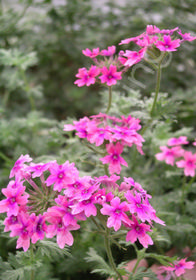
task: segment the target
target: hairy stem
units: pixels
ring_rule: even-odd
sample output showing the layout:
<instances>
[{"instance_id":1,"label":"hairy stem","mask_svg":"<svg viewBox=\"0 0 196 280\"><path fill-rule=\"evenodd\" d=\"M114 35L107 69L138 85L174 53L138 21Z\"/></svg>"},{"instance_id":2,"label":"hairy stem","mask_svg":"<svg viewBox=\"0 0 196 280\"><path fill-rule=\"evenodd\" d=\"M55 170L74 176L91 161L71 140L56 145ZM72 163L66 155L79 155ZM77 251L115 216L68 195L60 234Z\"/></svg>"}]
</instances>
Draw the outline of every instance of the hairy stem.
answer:
<instances>
[{"instance_id":1,"label":"hairy stem","mask_svg":"<svg viewBox=\"0 0 196 280\"><path fill-rule=\"evenodd\" d=\"M159 63L157 73L156 86L155 91L155 95L151 111L150 114L152 118L154 112L157 100L160 87L161 73L161 63Z\"/></svg>"},{"instance_id":2,"label":"hairy stem","mask_svg":"<svg viewBox=\"0 0 196 280\"><path fill-rule=\"evenodd\" d=\"M31 265L33 263L34 259L34 255L32 243L30 247L30 251ZM34 280L35 274L34 268L31 269L30 280Z\"/></svg>"},{"instance_id":3,"label":"hairy stem","mask_svg":"<svg viewBox=\"0 0 196 280\"><path fill-rule=\"evenodd\" d=\"M116 279L118 279L123 280L122 276L120 274L117 269L113 258L110 244L109 234L109 230L110 229L106 228L106 233L104 238L105 244L105 246L107 254L109 261L110 264L115 273L116 273L117 277Z\"/></svg>"},{"instance_id":4,"label":"hairy stem","mask_svg":"<svg viewBox=\"0 0 196 280\"><path fill-rule=\"evenodd\" d=\"M21 68L19 68L20 70L20 72L24 82L25 90L27 92L31 108L32 111L36 110L35 109L35 104L33 96L30 94L30 86L28 81L26 75L25 71Z\"/></svg>"},{"instance_id":5,"label":"hairy stem","mask_svg":"<svg viewBox=\"0 0 196 280\"><path fill-rule=\"evenodd\" d=\"M107 115L111 107L112 99L112 86L107 87L109 88L109 95L108 106L106 110L106 113Z\"/></svg>"},{"instance_id":6,"label":"hairy stem","mask_svg":"<svg viewBox=\"0 0 196 280\"><path fill-rule=\"evenodd\" d=\"M150 114L152 118L155 109L158 96L160 87L161 77L161 65L163 60L167 54L164 53L160 59L159 63L158 64L157 74L156 78L156 82L155 95L154 100Z\"/></svg>"}]
</instances>

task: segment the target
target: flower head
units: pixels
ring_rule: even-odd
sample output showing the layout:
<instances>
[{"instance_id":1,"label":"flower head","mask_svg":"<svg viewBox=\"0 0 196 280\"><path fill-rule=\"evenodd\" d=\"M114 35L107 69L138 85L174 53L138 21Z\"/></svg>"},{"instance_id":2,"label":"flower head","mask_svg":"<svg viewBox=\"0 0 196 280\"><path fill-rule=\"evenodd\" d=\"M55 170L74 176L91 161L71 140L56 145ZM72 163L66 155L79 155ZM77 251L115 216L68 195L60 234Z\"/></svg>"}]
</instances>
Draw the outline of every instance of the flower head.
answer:
<instances>
[{"instance_id":1,"label":"flower head","mask_svg":"<svg viewBox=\"0 0 196 280\"><path fill-rule=\"evenodd\" d=\"M117 82L117 80L121 80L122 78L121 74L123 73L121 72L117 72L117 67L114 65L110 65L109 68L109 70L105 65L101 70L102 75L98 78L101 80L101 83L105 83L109 86L115 85Z\"/></svg>"}]
</instances>

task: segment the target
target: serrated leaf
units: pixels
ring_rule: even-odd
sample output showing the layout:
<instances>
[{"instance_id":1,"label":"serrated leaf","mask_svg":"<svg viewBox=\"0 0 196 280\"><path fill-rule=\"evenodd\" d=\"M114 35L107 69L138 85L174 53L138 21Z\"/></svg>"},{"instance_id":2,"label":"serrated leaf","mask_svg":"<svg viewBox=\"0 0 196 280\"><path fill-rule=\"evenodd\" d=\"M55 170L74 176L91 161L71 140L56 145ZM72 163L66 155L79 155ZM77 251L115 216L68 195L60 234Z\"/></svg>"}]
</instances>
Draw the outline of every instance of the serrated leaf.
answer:
<instances>
[{"instance_id":1,"label":"serrated leaf","mask_svg":"<svg viewBox=\"0 0 196 280\"><path fill-rule=\"evenodd\" d=\"M144 256L147 258L152 258L160 262L162 265L167 266L171 266L171 262L172 263L178 258L176 257L170 257L162 255L159 255L155 253L148 253Z\"/></svg>"},{"instance_id":2,"label":"serrated leaf","mask_svg":"<svg viewBox=\"0 0 196 280\"><path fill-rule=\"evenodd\" d=\"M39 243L38 248L37 255L41 254L42 256L46 256L50 259L57 259L61 258L65 256L71 257L71 255L68 248L70 247L66 246L64 247L66 248L61 249L56 242L51 241L47 240L40 240Z\"/></svg>"},{"instance_id":3,"label":"serrated leaf","mask_svg":"<svg viewBox=\"0 0 196 280\"><path fill-rule=\"evenodd\" d=\"M97 253L93 248L90 248L88 254L88 256L84 259L88 262L93 263L93 266L96 268L92 270L92 273L98 273L102 275L109 276L114 276L114 272L113 271L103 258L99 255Z\"/></svg>"},{"instance_id":4,"label":"serrated leaf","mask_svg":"<svg viewBox=\"0 0 196 280\"><path fill-rule=\"evenodd\" d=\"M151 269L147 269L149 270L142 272L138 271L130 278L128 279L135 280L141 280L145 278L143 277L147 277L151 280L158 280L158 279L157 275L153 272L152 273Z\"/></svg>"}]
</instances>

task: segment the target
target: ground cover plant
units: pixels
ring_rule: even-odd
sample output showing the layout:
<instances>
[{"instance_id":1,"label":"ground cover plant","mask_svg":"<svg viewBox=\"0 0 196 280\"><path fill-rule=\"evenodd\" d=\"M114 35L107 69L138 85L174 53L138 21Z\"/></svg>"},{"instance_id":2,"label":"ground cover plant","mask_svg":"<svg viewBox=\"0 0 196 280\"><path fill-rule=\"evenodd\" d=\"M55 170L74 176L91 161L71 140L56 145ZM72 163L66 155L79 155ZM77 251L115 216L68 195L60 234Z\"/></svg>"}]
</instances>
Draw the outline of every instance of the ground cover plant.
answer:
<instances>
[{"instance_id":1,"label":"ground cover plant","mask_svg":"<svg viewBox=\"0 0 196 280\"><path fill-rule=\"evenodd\" d=\"M171 53L176 52L182 45L194 41L196 37L188 33L183 33L178 27L171 29L160 29L154 25L147 25L145 31L136 36L124 39L119 44L123 49L117 52L115 45L105 48L83 49L83 54L94 62L91 66L79 68L75 82L77 87L90 86L98 83L107 89L102 94L102 104L97 107L97 113L91 116L84 116L78 120L71 120L61 123L62 128L51 132L50 137L58 140L61 145L60 155L55 154L56 147L52 141L53 156L50 160L46 155L43 160L34 162L31 154L22 154L15 162L9 176L10 180L6 188L2 189L3 198L0 203L0 211L4 217L3 221L5 236L16 238L16 248L23 250L10 255L7 261L2 261L1 266L2 274L1 279L48 279L56 276L51 271L51 258L66 256L66 261L74 266L78 263L74 255L78 252L73 250L73 258L68 248L76 242L98 235L100 239L96 240L94 249L92 240L86 260L94 265L93 273L98 273L104 278L111 277L115 279L183 279L185 271L194 268L194 249L196 245L195 230L195 172L196 166L195 137L190 128L176 128L175 132L171 130L175 120L174 101L177 112L178 102L164 93L160 93L161 74L171 62ZM123 78L126 72L138 65L141 61L150 65L156 75L155 93L149 97L143 98L138 91L130 90L129 94L122 94L113 90L119 81L123 82ZM140 260L145 258L149 260L149 265L156 260L161 266L155 274L149 267L138 268ZM124 267L128 259L135 257L137 261L131 272ZM178 248L177 256L169 257L164 254L172 245ZM66 275L65 268L59 266L57 269ZM186 256L183 249L187 247L190 255ZM32 125L34 135L37 131L36 125ZM29 98L32 109L34 111L33 100ZM113 254L121 257L115 260ZM26 68L22 71L24 77ZM133 46L139 48L133 50ZM100 245L104 239L104 245Z\"/></svg>"}]
</instances>

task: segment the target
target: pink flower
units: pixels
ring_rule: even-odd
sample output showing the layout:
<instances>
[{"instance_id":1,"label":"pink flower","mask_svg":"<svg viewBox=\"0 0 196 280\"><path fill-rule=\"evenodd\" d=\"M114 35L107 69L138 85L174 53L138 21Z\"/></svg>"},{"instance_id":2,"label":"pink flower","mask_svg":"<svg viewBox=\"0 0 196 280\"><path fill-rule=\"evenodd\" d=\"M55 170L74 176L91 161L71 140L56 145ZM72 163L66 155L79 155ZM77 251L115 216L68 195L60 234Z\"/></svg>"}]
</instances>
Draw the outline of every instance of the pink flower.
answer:
<instances>
[{"instance_id":1,"label":"pink flower","mask_svg":"<svg viewBox=\"0 0 196 280\"><path fill-rule=\"evenodd\" d=\"M28 166L28 171L31 172L33 172L32 177L33 178L40 177L43 173L44 172L49 168L49 164L40 163L36 164L35 163L31 163L29 167Z\"/></svg>"},{"instance_id":2,"label":"pink flower","mask_svg":"<svg viewBox=\"0 0 196 280\"><path fill-rule=\"evenodd\" d=\"M194 266L195 262L192 261L186 262L186 258L184 259L180 259L182 260L176 261L174 262L174 266L161 266L160 269L160 274L163 274L165 271L168 277L167 279L171 279L171 277L175 277L175 273L177 277L178 277L184 274L185 273L185 269L192 269Z\"/></svg>"},{"instance_id":3,"label":"pink flower","mask_svg":"<svg viewBox=\"0 0 196 280\"><path fill-rule=\"evenodd\" d=\"M24 176L23 175L25 172L25 167L28 167L23 163L32 161L32 159L28 154L26 155L21 155L17 161L15 162L14 166L11 171L9 177L11 178L16 175L17 176L20 178Z\"/></svg>"},{"instance_id":4,"label":"pink flower","mask_svg":"<svg viewBox=\"0 0 196 280\"><path fill-rule=\"evenodd\" d=\"M149 203L147 199L142 199L142 195L138 193L136 193L136 191L134 196L130 191L126 191L128 192L124 195L129 203L128 204L129 210L131 213L132 214L137 214L138 218L141 219L142 222L146 221L150 222L153 217L152 216L153 210L154 210L150 204Z\"/></svg>"},{"instance_id":5,"label":"pink flower","mask_svg":"<svg viewBox=\"0 0 196 280\"><path fill-rule=\"evenodd\" d=\"M111 138L111 134L109 130L109 128L105 127L104 128L100 127L97 127L95 123L90 123L87 129L88 134L87 138L90 143L95 143L96 146L99 146L103 144L104 140L109 140Z\"/></svg>"},{"instance_id":6,"label":"pink flower","mask_svg":"<svg viewBox=\"0 0 196 280\"><path fill-rule=\"evenodd\" d=\"M96 81L95 77L99 75L100 71L100 69L95 66L92 65L88 71L86 68L80 68L78 74L75 75L77 76L75 77L80 78L73 83L76 84L77 84L79 88L80 87L85 86L83 85L90 86L92 83L93 85Z\"/></svg>"},{"instance_id":7,"label":"pink flower","mask_svg":"<svg viewBox=\"0 0 196 280\"><path fill-rule=\"evenodd\" d=\"M195 176L196 162L196 154L192 154L192 152L188 152L188 151L184 153L184 160L177 161L176 164L179 168L184 168L184 172L185 176L189 176L193 177Z\"/></svg>"},{"instance_id":8,"label":"pink flower","mask_svg":"<svg viewBox=\"0 0 196 280\"><path fill-rule=\"evenodd\" d=\"M72 214L76 215L77 214L82 213L84 210L84 215L85 213L86 217L95 216L97 215L97 210L95 205L94 205L96 201L95 202L95 197L93 196L89 197L88 199L80 201L72 206L70 206L72 209Z\"/></svg>"},{"instance_id":9,"label":"pink flower","mask_svg":"<svg viewBox=\"0 0 196 280\"><path fill-rule=\"evenodd\" d=\"M127 38L123 40L120 40L122 41L118 44L120 45L124 44L128 44L133 41L137 41L139 38L143 37L144 33L141 34L135 37Z\"/></svg>"},{"instance_id":10,"label":"pink flower","mask_svg":"<svg viewBox=\"0 0 196 280\"><path fill-rule=\"evenodd\" d=\"M105 83L109 86L115 85L117 82L117 80L121 80L122 78L121 76L122 72L117 72L117 67L113 65L110 65L109 69L106 69L108 68L104 66L101 70L102 75L99 77L101 81L101 83Z\"/></svg>"},{"instance_id":11,"label":"pink flower","mask_svg":"<svg viewBox=\"0 0 196 280\"><path fill-rule=\"evenodd\" d=\"M161 51L167 51L171 52L172 51L176 51L177 49L180 45L181 40L180 39L172 40L170 36L171 35L164 35L163 37L163 41L157 41L155 44L157 48Z\"/></svg>"},{"instance_id":12,"label":"pink flower","mask_svg":"<svg viewBox=\"0 0 196 280\"><path fill-rule=\"evenodd\" d=\"M116 47L114 46L109 46L107 50L105 49L101 51L101 55L104 56L112 56L116 51Z\"/></svg>"},{"instance_id":13,"label":"pink flower","mask_svg":"<svg viewBox=\"0 0 196 280\"><path fill-rule=\"evenodd\" d=\"M192 146L196 146L196 138L195 140L192 144L194 145Z\"/></svg>"},{"instance_id":14,"label":"pink flower","mask_svg":"<svg viewBox=\"0 0 196 280\"><path fill-rule=\"evenodd\" d=\"M175 264L175 273L178 277L183 274L185 273L185 269L192 269L194 266L195 262L192 261L186 262L186 258L184 259L182 259L176 263Z\"/></svg>"},{"instance_id":15,"label":"pink flower","mask_svg":"<svg viewBox=\"0 0 196 280\"><path fill-rule=\"evenodd\" d=\"M145 38L138 39L136 42L136 44L140 46L141 47L146 47L144 48L149 47L150 47L160 38L157 36L150 36L146 35L146 36L143 37Z\"/></svg>"},{"instance_id":16,"label":"pink flower","mask_svg":"<svg viewBox=\"0 0 196 280\"><path fill-rule=\"evenodd\" d=\"M55 202L60 206L55 206L51 208L56 210L62 213L64 225L67 226L71 225L75 225L77 220L85 220L85 216L83 219L82 216L83 215L76 215L72 214L72 210L71 206L74 205L74 202L69 199L65 196L59 195L55 200Z\"/></svg>"},{"instance_id":17,"label":"pink flower","mask_svg":"<svg viewBox=\"0 0 196 280\"><path fill-rule=\"evenodd\" d=\"M67 184L66 189L65 187L64 193L66 196L70 198L74 198L78 193L80 194L84 189L89 187L90 186L90 182L91 178L90 176L85 176L81 178L79 178L76 180L71 184Z\"/></svg>"},{"instance_id":18,"label":"pink flower","mask_svg":"<svg viewBox=\"0 0 196 280\"><path fill-rule=\"evenodd\" d=\"M88 47L86 50L82 50L82 53L86 56L92 58L93 58L99 55L100 53L99 48L95 48L91 51Z\"/></svg>"},{"instance_id":19,"label":"pink flower","mask_svg":"<svg viewBox=\"0 0 196 280\"><path fill-rule=\"evenodd\" d=\"M2 189L2 193L8 198L1 201L0 202L0 213L7 212L8 217L13 215L16 216L18 215L20 206L23 206L27 204L28 199L29 195L27 194L25 194L25 188L22 184L16 188L9 187Z\"/></svg>"},{"instance_id":20,"label":"pink flower","mask_svg":"<svg viewBox=\"0 0 196 280\"><path fill-rule=\"evenodd\" d=\"M145 233L151 231L150 228L150 226L144 223L139 224L139 223L135 217L133 216L132 215L133 223L129 226L131 229L127 234L126 239L127 243L129 241L132 243L136 242L137 238L141 244L146 248L149 246L147 245L152 245L153 243L153 242L150 236L147 234Z\"/></svg>"},{"instance_id":21,"label":"pink flower","mask_svg":"<svg viewBox=\"0 0 196 280\"><path fill-rule=\"evenodd\" d=\"M186 41L192 41L196 39L196 36L191 36L190 33L184 33L183 35L180 29L178 32L178 34L180 34L183 40Z\"/></svg>"},{"instance_id":22,"label":"pink flower","mask_svg":"<svg viewBox=\"0 0 196 280\"><path fill-rule=\"evenodd\" d=\"M96 176L95 179L95 180L98 185L102 187L108 191L113 190L111 189L115 189L119 187L117 183L115 182L120 179L120 176L118 176L114 174L109 177L107 175L101 176L97 178Z\"/></svg>"},{"instance_id":23,"label":"pink flower","mask_svg":"<svg viewBox=\"0 0 196 280\"><path fill-rule=\"evenodd\" d=\"M12 227L10 235L11 237L18 236L19 236L18 240L17 241L17 245L16 247L17 249L22 247L24 251L27 251L30 245L30 239L32 235L33 225L31 220L28 214L21 212L18 216L18 224Z\"/></svg>"},{"instance_id":24,"label":"pink flower","mask_svg":"<svg viewBox=\"0 0 196 280\"><path fill-rule=\"evenodd\" d=\"M6 218L5 219L3 224L5 225L4 232L11 231L12 227L13 227L18 224L18 217L13 215L10 216Z\"/></svg>"},{"instance_id":25,"label":"pink flower","mask_svg":"<svg viewBox=\"0 0 196 280\"><path fill-rule=\"evenodd\" d=\"M32 221L33 226L31 239L33 244L34 244L39 240L43 240L47 231L47 226L45 222L45 217L40 214L37 216L33 213L30 217Z\"/></svg>"},{"instance_id":26,"label":"pink flower","mask_svg":"<svg viewBox=\"0 0 196 280\"><path fill-rule=\"evenodd\" d=\"M72 230L76 230L80 228L81 227L77 224L71 225L68 226L64 224L63 216L63 212L57 210L52 207L51 209L50 207L45 215L46 219L50 224L49 226L48 224L47 230L46 237L51 238L55 236L56 234L57 238L57 243L62 250L66 244L70 246L72 245L74 240L72 234L69 232Z\"/></svg>"},{"instance_id":27,"label":"pink flower","mask_svg":"<svg viewBox=\"0 0 196 280\"><path fill-rule=\"evenodd\" d=\"M157 33L160 33L160 29L154 25L147 25L146 29L146 33L149 35L153 35Z\"/></svg>"},{"instance_id":28,"label":"pink flower","mask_svg":"<svg viewBox=\"0 0 196 280\"><path fill-rule=\"evenodd\" d=\"M120 142L117 142L115 146L115 144L107 144L106 147L107 151L110 155L105 156L105 157L99 159L101 160L103 164L109 164L109 170L110 174L116 173L119 174L121 170L121 164L127 167L128 166L127 162L119 155L123 152L123 145L120 144Z\"/></svg>"},{"instance_id":29,"label":"pink flower","mask_svg":"<svg viewBox=\"0 0 196 280\"><path fill-rule=\"evenodd\" d=\"M168 145L169 146L185 145L189 143L187 140L187 137L185 136L181 136L178 138L170 138L167 143Z\"/></svg>"},{"instance_id":30,"label":"pink flower","mask_svg":"<svg viewBox=\"0 0 196 280\"><path fill-rule=\"evenodd\" d=\"M146 51L146 48L145 48L141 49L141 50L137 52L138 51L132 51L126 50L124 54L125 57L127 57L127 60L124 64L124 66L129 66L129 67L133 65L139 63L137 62L141 61L142 57L143 59Z\"/></svg>"},{"instance_id":31,"label":"pink flower","mask_svg":"<svg viewBox=\"0 0 196 280\"><path fill-rule=\"evenodd\" d=\"M68 184L74 183L74 182L78 177L79 174L77 169L75 168L74 163L72 163L70 164L67 160L64 164L60 165L58 165L55 161L50 167L50 171L51 175L47 178L46 183L47 186L51 186L53 183L54 185L53 189L59 191L59 192Z\"/></svg>"},{"instance_id":32,"label":"pink flower","mask_svg":"<svg viewBox=\"0 0 196 280\"><path fill-rule=\"evenodd\" d=\"M160 34L167 34L171 35L180 28L176 27L172 29L162 29L160 32Z\"/></svg>"},{"instance_id":33,"label":"pink flower","mask_svg":"<svg viewBox=\"0 0 196 280\"><path fill-rule=\"evenodd\" d=\"M175 147L169 148L165 146L161 146L160 148L162 151L162 153L159 153L154 156L160 161L164 161L165 160L167 164L171 165L173 166L176 159L182 156L183 156L184 152L184 151L181 147L177 146Z\"/></svg>"},{"instance_id":34,"label":"pink flower","mask_svg":"<svg viewBox=\"0 0 196 280\"><path fill-rule=\"evenodd\" d=\"M119 197L115 197L110 201L111 205L109 205L105 203L104 202L103 207L100 211L103 215L107 215L110 216L107 221L107 227L109 228L114 227L115 232L116 231L120 229L121 225L122 222L129 223L130 221L128 217L125 212L128 211L128 207L126 202L121 202Z\"/></svg>"}]
</instances>

